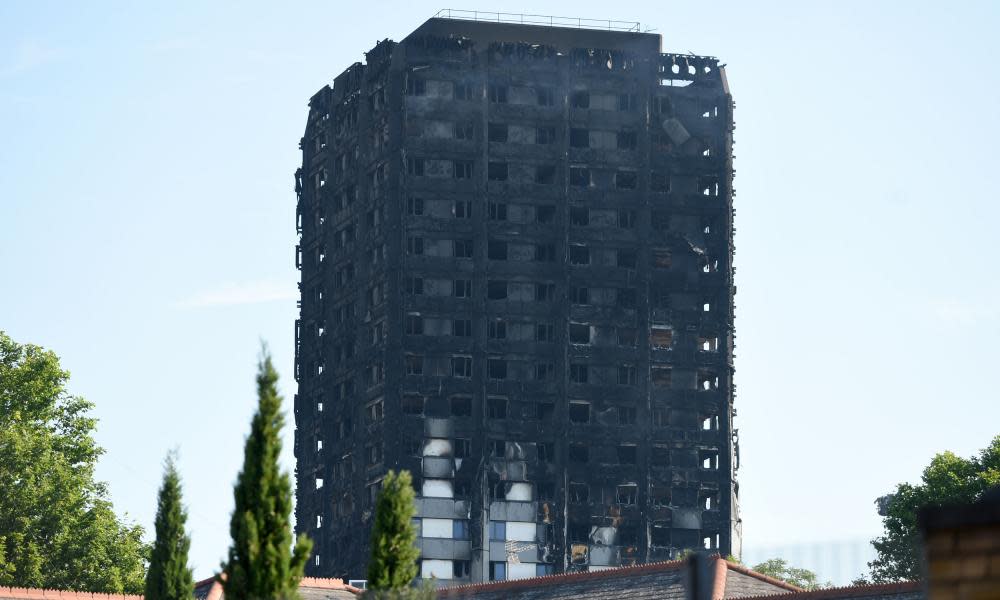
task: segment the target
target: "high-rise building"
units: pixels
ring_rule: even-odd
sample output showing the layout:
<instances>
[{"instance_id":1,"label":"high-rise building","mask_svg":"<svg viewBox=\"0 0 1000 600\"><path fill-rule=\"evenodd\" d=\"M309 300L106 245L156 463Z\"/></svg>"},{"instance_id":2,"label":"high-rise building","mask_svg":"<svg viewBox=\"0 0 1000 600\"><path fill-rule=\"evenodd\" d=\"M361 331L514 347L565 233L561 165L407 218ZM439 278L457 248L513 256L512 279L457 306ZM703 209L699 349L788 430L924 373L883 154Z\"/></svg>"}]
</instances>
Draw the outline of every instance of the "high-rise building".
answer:
<instances>
[{"instance_id":1,"label":"high-rise building","mask_svg":"<svg viewBox=\"0 0 1000 600\"><path fill-rule=\"evenodd\" d=\"M308 575L364 577L375 496L388 469L411 471L417 493L422 576L470 582L603 568L667 559L688 548L712 548L724 554L740 554L736 430L733 426L733 306L732 102L723 68L714 57L661 53L661 37L621 23L545 20L543 24L477 21L478 15L433 17L400 42L383 41L311 98L297 179L301 316L296 325L297 528L316 540Z\"/></svg>"}]
</instances>

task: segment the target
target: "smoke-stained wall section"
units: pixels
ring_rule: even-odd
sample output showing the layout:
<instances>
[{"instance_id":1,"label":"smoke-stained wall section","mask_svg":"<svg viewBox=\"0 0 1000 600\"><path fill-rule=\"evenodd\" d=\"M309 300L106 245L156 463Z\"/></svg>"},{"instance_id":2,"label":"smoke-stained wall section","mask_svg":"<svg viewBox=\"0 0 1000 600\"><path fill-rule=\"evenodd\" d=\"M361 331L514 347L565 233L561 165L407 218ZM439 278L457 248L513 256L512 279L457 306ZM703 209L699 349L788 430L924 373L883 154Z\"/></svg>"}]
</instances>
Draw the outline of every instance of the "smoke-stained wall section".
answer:
<instances>
[{"instance_id":1,"label":"smoke-stained wall section","mask_svg":"<svg viewBox=\"0 0 1000 600\"><path fill-rule=\"evenodd\" d=\"M300 319L295 323L297 529L316 541L307 575L360 578L365 574L375 498L387 470L409 469L416 487L421 576L451 584L600 569L673 558L686 548L708 548L739 556L740 545L733 373L734 330L732 104L723 66L711 57L660 53L660 35L433 18L400 42L382 41L312 98L296 177Z\"/></svg>"}]
</instances>

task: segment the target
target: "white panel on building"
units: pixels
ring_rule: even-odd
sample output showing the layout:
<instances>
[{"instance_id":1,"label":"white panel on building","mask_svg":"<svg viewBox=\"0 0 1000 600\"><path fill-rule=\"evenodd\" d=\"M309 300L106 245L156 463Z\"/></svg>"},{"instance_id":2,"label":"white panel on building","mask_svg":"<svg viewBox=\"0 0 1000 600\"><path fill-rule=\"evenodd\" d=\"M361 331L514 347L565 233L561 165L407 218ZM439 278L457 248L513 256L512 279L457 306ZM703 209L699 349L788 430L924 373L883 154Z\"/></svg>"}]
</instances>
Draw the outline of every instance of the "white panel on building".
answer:
<instances>
[{"instance_id":1,"label":"white panel on building","mask_svg":"<svg viewBox=\"0 0 1000 600\"><path fill-rule=\"evenodd\" d=\"M507 562L507 579L521 579L536 577L536 563L519 563Z\"/></svg>"},{"instance_id":2,"label":"white panel on building","mask_svg":"<svg viewBox=\"0 0 1000 600\"><path fill-rule=\"evenodd\" d=\"M607 570L612 569L617 567L608 565L588 565L588 571L596 571Z\"/></svg>"},{"instance_id":3,"label":"white panel on building","mask_svg":"<svg viewBox=\"0 0 1000 600\"><path fill-rule=\"evenodd\" d=\"M531 484L522 482L516 482L511 484L511 486L505 497L506 501L532 501L532 488Z\"/></svg>"},{"instance_id":4,"label":"white panel on building","mask_svg":"<svg viewBox=\"0 0 1000 600\"><path fill-rule=\"evenodd\" d=\"M454 498L454 493L453 486L451 480L439 479L424 479L422 485L421 496L427 497Z\"/></svg>"},{"instance_id":5,"label":"white panel on building","mask_svg":"<svg viewBox=\"0 0 1000 600\"><path fill-rule=\"evenodd\" d=\"M452 560L425 559L421 561L421 578L428 579L434 577L438 579L452 579L453 573Z\"/></svg>"},{"instance_id":6,"label":"white panel on building","mask_svg":"<svg viewBox=\"0 0 1000 600\"><path fill-rule=\"evenodd\" d=\"M428 518L424 517L421 522L422 528L422 537L429 538L445 538L449 539L453 537L453 519Z\"/></svg>"},{"instance_id":7,"label":"white panel on building","mask_svg":"<svg viewBox=\"0 0 1000 600\"><path fill-rule=\"evenodd\" d=\"M509 541L527 541L532 542L536 540L536 533L537 527L534 522L524 522L506 521L506 539Z\"/></svg>"},{"instance_id":8,"label":"white panel on building","mask_svg":"<svg viewBox=\"0 0 1000 600\"><path fill-rule=\"evenodd\" d=\"M424 441L422 456L444 457L448 457L452 456L452 442L448 439L443 439L431 438Z\"/></svg>"}]
</instances>

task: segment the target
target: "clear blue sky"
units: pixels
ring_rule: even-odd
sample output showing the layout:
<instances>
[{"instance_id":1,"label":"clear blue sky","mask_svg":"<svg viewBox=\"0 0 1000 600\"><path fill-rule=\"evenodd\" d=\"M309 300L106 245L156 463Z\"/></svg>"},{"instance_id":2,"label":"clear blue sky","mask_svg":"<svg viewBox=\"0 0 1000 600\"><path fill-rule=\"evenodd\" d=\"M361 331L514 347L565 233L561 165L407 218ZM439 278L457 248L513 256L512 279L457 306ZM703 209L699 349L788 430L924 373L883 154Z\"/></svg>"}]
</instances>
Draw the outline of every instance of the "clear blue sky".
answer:
<instances>
[{"instance_id":1,"label":"clear blue sky","mask_svg":"<svg viewBox=\"0 0 1000 600\"><path fill-rule=\"evenodd\" d=\"M995 182L1000 124L1000 71L996 63L1000 10L992 3L838 2L807 3L543 2L504 5L510 11L641 21L664 36L664 50L716 55L726 62L736 106L737 394L743 465L740 476L747 548L870 537L880 531L872 500L902 480L914 480L933 453L946 449L970 455L1000 431L1000 404L992 377L1000 319L996 234L1000 211ZM231 494L253 405L253 374L259 339L269 341L290 403L296 287L293 178L310 96L385 36L399 40L441 7L412 0L405 2L98 3L2 2L0 10L0 326L17 339L53 348L72 372L72 391L97 402L100 442L107 450L98 474L110 484L116 507L149 527L165 452L179 446L191 517L195 576L208 577L226 551ZM291 469L289 427L285 457Z\"/></svg>"}]
</instances>

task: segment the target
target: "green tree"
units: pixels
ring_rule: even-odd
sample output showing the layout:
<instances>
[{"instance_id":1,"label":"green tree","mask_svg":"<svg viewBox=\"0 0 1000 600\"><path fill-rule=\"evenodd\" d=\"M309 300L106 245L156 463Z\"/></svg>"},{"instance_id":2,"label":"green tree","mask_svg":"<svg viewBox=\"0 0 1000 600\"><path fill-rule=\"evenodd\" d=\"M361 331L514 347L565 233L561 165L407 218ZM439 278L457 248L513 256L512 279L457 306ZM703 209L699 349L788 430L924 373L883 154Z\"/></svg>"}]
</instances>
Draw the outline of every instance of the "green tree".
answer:
<instances>
[{"instance_id":1,"label":"green tree","mask_svg":"<svg viewBox=\"0 0 1000 600\"><path fill-rule=\"evenodd\" d=\"M819 583L817 576L814 572L806 569L793 567L787 563L784 559L778 558L772 558L756 565L752 567L752 570L806 590L813 590L820 589L824 586Z\"/></svg>"},{"instance_id":2,"label":"green tree","mask_svg":"<svg viewBox=\"0 0 1000 600\"><path fill-rule=\"evenodd\" d=\"M89 415L94 404L67 392L69 373L61 368L58 357L51 351L29 344L19 344L0 330L0 585L116 593L139 593L143 591L148 546L142 542L143 528L119 519L109 499L106 485L94 479L94 469L102 451L93 438L97 420Z\"/></svg>"},{"instance_id":3,"label":"green tree","mask_svg":"<svg viewBox=\"0 0 1000 600\"><path fill-rule=\"evenodd\" d=\"M374 522L371 535L371 555L368 568L368 587L374 591L391 590L402 590L408 587L417 575L417 562L419 551L415 544L416 532L412 522L415 511L414 492L410 473L404 470L397 473L390 470L385 477L376 504Z\"/></svg>"},{"instance_id":4,"label":"green tree","mask_svg":"<svg viewBox=\"0 0 1000 600\"><path fill-rule=\"evenodd\" d=\"M897 485L894 492L875 501L883 521L884 534L871 541L877 553L876 559L868 563L872 580L878 583L921 578L921 556L920 535L917 518L921 508L956 503L971 503L978 499L986 489L1000 483L1000 434L977 455L966 460L949 451L936 455L924 470L919 484L902 483Z\"/></svg>"},{"instance_id":5,"label":"green tree","mask_svg":"<svg viewBox=\"0 0 1000 600\"><path fill-rule=\"evenodd\" d=\"M300 536L294 543L289 519L292 509L292 495L289 475L281 471L278 464L281 448L280 433L285 423L281 411L282 399L276 388L278 376L265 345L259 362L257 378L258 408L252 420L250 436L246 440L243 466L234 488L235 506L230 525L232 541L227 560L222 566L223 574L218 577L224 588L225 597L235 599L293 599L298 597L297 589L313 544L306 536Z\"/></svg>"},{"instance_id":6,"label":"green tree","mask_svg":"<svg viewBox=\"0 0 1000 600\"><path fill-rule=\"evenodd\" d=\"M166 459L163 481L159 493L155 527L156 539L153 545L145 588L145 600L180 600L193 598L193 583L192 572L188 565L188 555L190 547L190 539L184 530L188 515L182 504L181 481L175 465L174 457L171 453Z\"/></svg>"}]
</instances>

